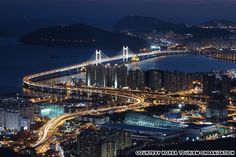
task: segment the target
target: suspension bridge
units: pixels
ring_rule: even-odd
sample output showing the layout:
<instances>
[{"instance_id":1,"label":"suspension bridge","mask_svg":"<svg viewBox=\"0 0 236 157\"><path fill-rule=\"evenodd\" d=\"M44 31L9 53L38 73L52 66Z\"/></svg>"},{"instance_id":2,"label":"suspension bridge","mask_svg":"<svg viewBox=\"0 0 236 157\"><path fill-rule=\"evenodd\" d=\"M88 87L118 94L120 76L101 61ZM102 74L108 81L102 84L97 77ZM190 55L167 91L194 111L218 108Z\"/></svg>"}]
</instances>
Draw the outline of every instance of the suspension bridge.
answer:
<instances>
[{"instance_id":1,"label":"suspension bridge","mask_svg":"<svg viewBox=\"0 0 236 157\"><path fill-rule=\"evenodd\" d=\"M110 57L105 54L100 50L96 50L94 54L90 57L90 59L86 61L79 64L74 65L60 68L43 72L27 76L23 78L23 86L27 88L34 89L39 89L43 90L48 89L53 90L53 89L58 91L59 90L60 87L54 86L52 88L52 86L40 83L37 81L46 80L50 78L60 77L72 74L78 73L80 70L88 65L95 64L100 64L115 61L119 61L119 60L125 63L129 62L133 57L137 57L143 60L160 56L173 55L187 54L189 52L185 50L165 51L152 51L139 53L135 53L131 51L128 47L129 46L123 46L122 50L120 51L115 55L111 57ZM61 90L66 90L64 89L60 89Z\"/></svg>"}]
</instances>

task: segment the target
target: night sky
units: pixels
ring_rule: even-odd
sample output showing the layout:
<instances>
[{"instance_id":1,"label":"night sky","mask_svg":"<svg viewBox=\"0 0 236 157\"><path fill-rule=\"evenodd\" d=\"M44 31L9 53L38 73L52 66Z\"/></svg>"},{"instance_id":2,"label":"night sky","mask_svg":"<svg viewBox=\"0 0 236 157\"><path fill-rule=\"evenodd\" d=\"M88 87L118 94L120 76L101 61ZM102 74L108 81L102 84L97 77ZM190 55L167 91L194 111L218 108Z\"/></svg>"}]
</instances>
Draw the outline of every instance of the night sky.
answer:
<instances>
[{"instance_id":1,"label":"night sky","mask_svg":"<svg viewBox=\"0 0 236 157\"><path fill-rule=\"evenodd\" d=\"M122 17L129 15L139 15L156 17L162 19L172 22L194 24L213 19L223 19L236 21L236 0L0 0L0 29L7 30L5 29L17 31L25 28L24 32L32 27L48 26L63 23L71 23L82 22L103 27L105 27L112 24ZM8 25L14 25L18 24L17 28Z\"/></svg>"}]
</instances>

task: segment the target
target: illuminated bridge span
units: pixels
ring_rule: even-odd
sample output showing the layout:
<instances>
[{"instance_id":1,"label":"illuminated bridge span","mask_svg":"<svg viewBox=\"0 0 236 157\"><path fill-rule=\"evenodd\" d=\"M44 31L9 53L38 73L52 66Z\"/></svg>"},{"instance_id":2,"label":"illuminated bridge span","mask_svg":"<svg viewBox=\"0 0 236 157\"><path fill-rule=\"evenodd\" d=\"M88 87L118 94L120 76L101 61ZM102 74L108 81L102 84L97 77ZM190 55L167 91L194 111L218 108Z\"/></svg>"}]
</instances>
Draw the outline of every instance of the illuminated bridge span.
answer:
<instances>
[{"instance_id":1,"label":"illuminated bridge span","mask_svg":"<svg viewBox=\"0 0 236 157\"><path fill-rule=\"evenodd\" d=\"M96 51L88 61L83 62L80 64L64 67L52 70L39 73L24 77L23 80L23 84L25 88L28 88L32 90L38 90L48 92L53 92L51 91L58 92L66 92L64 87L56 86L52 86L44 84L37 82L40 81L45 80L57 77L60 77L68 75L75 74L81 71L81 67L82 68L88 65L95 64L105 63L108 62L122 60L123 62L127 62L132 58L137 56L142 59L154 58L154 57L170 55L186 54L189 52L187 51L182 50L170 51L153 51L142 53L134 54L129 48L124 46L122 50L116 55L112 57L108 57L108 56L101 52L101 50L96 50Z\"/></svg>"}]
</instances>

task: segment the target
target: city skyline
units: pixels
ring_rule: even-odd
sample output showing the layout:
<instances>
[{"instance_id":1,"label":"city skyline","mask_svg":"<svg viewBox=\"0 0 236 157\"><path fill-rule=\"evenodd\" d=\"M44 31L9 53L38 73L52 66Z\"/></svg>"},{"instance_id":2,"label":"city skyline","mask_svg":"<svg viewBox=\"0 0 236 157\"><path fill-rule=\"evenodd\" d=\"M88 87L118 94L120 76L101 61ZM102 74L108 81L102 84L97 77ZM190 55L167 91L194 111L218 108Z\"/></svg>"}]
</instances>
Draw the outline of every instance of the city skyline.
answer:
<instances>
[{"instance_id":1,"label":"city skyline","mask_svg":"<svg viewBox=\"0 0 236 157\"><path fill-rule=\"evenodd\" d=\"M104 157L160 156L194 156L219 155L235 156L236 130L236 0L128 0L124 1L102 0L52 0L48 1L16 0L2 0L0 4L0 140L0 156L29 157Z\"/></svg>"}]
</instances>

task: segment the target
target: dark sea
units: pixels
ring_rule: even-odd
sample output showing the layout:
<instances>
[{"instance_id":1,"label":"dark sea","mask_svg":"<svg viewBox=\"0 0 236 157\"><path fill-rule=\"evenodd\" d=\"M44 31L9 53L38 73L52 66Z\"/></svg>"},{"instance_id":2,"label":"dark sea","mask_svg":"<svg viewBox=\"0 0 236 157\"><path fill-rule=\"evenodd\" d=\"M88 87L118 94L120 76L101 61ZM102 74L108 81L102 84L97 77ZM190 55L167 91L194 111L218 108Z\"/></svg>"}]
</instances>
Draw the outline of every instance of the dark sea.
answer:
<instances>
[{"instance_id":1,"label":"dark sea","mask_svg":"<svg viewBox=\"0 0 236 157\"><path fill-rule=\"evenodd\" d=\"M8 37L0 37L0 94L20 92L22 85L22 80L23 76L59 67L80 63L89 59L95 51L95 48L82 48L74 47L52 46L26 45L18 42L18 38ZM131 68L135 66L139 66L145 70L151 69L170 70L170 71L177 70L189 72L200 72L213 70L225 70L229 69L236 68L236 63L223 61L212 59L202 56L190 55L185 56L172 56L155 59L151 59L146 61L142 61L139 63L129 65ZM116 51L101 50L109 56L111 56L119 52Z\"/></svg>"}]
</instances>

